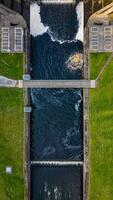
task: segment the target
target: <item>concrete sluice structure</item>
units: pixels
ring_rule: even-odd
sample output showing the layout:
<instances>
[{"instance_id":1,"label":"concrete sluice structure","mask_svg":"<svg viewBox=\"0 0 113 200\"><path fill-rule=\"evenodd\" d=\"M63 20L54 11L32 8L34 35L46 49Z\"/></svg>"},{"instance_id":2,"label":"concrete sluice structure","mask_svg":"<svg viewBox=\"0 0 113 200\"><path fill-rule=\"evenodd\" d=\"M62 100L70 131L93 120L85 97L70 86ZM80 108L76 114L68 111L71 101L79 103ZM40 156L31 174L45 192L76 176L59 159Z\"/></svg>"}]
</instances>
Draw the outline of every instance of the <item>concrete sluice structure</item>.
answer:
<instances>
[{"instance_id":1,"label":"concrete sluice structure","mask_svg":"<svg viewBox=\"0 0 113 200\"><path fill-rule=\"evenodd\" d=\"M26 23L23 17L14 11L13 11L6 7L1 4L0 5L0 41L0 50L3 52L23 52L24 50L24 43L26 28Z\"/></svg>"},{"instance_id":2,"label":"concrete sluice structure","mask_svg":"<svg viewBox=\"0 0 113 200\"><path fill-rule=\"evenodd\" d=\"M112 52L113 48L113 3L112 3L107 6L103 8L95 13L90 17L88 22L89 30L89 47L91 52Z\"/></svg>"}]
</instances>

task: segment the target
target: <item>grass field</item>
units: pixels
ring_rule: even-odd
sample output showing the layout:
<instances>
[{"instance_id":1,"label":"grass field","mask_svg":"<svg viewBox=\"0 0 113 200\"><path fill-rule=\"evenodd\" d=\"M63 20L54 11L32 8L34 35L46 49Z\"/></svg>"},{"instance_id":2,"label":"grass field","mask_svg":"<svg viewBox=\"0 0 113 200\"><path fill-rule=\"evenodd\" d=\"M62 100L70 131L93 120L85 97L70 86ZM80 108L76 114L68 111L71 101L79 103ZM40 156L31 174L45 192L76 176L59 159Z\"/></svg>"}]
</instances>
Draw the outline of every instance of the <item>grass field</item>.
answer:
<instances>
[{"instance_id":1,"label":"grass field","mask_svg":"<svg viewBox=\"0 0 113 200\"><path fill-rule=\"evenodd\" d=\"M91 70L90 68L91 72L91 79L96 79L96 78L101 70L103 66L106 62L106 61L109 57L111 54L112 53L91 53L90 56L90 62Z\"/></svg>"},{"instance_id":2,"label":"grass field","mask_svg":"<svg viewBox=\"0 0 113 200\"><path fill-rule=\"evenodd\" d=\"M90 171L89 192L89 200L112 200L113 198L113 61L112 61L105 70L100 79L99 83L98 88L90 91ZM104 53L102 57L100 54L100 61L99 60L99 56L98 54L93 56L93 53L91 56L91 78L93 75L93 77L97 76L97 74L96 69L94 73L94 66L96 66L97 60L98 57L98 61L102 63L105 62L106 56Z\"/></svg>"},{"instance_id":3,"label":"grass field","mask_svg":"<svg viewBox=\"0 0 113 200\"><path fill-rule=\"evenodd\" d=\"M22 79L23 70L24 66L23 68L24 61L23 63L24 56L23 53L12 54L6 53L0 53L0 75L6 76L6 77L14 79Z\"/></svg>"},{"instance_id":4,"label":"grass field","mask_svg":"<svg viewBox=\"0 0 113 200\"><path fill-rule=\"evenodd\" d=\"M23 200L24 198L24 191L23 172L23 123L24 125L23 116L23 91L18 89L4 89L0 88L0 199L3 200ZM7 166L12 166L12 174L6 174L5 171L5 167Z\"/></svg>"}]
</instances>

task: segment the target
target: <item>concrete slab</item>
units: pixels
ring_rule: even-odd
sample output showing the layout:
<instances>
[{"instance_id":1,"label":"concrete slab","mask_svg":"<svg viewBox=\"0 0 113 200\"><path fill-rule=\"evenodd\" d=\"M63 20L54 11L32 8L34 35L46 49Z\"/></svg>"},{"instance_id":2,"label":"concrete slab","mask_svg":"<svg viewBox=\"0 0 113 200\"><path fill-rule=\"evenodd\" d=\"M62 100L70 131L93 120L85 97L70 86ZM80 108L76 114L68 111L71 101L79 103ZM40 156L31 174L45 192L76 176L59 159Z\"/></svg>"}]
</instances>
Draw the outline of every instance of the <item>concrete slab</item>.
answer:
<instances>
[{"instance_id":1,"label":"concrete slab","mask_svg":"<svg viewBox=\"0 0 113 200\"><path fill-rule=\"evenodd\" d=\"M19 80L18 83L18 88L23 88L23 80Z\"/></svg>"},{"instance_id":2,"label":"concrete slab","mask_svg":"<svg viewBox=\"0 0 113 200\"><path fill-rule=\"evenodd\" d=\"M91 80L90 83L90 88L96 88L96 81L95 80Z\"/></svg>"},{"instance_id":3,"label":"concrete slab","mask_svg":"<svg viewBox=\"0 0 113 200\"><path fill-rule=\"evenodd\" d=\"M1 4L0 5L0 47L1 51L6 52L23 52L24 50L24 33L27 28L26 22L25 21L22 16L15 12L9 9Z\"/></svg>"},{"instance_id":4,"label":"concrete slab","mask_svg":"<svg viewBox=\"0 0 113 200\"><path fill-rule=\"evenodd\" d=\"M32 109L33 108L27 106L25 107L24 108L24 113L31 113Z\"/></svg>"},{"instance_id":5,"label":"concrete slab","mask_svg":"<svg viewBox=\"0 0 113 200\"><path fill-rule=\"evenodd\" d=\"M0 76L0 87L17 87L17 85L18 81L16 80L9 79L3 76Z\"/></svg>"},{"instance_id":6,"label":"concrete slab","mask_svg":"<svg viewBox=\"0 0 113 200\"><path fill-rule=\"evenodd\" d=\"M23 80L25 81L29 81L31 79L30 74L23 74Z\"/></svg>"},{"instance_id":7,"label":"concrete slab","mask_svg":"<svg viewBox=\"0 0 113 200\"><path fill-rule=\"evenodd\" d=\"M5 171L7 174L11 174L12 172L12 167L11 166L7 166L5 169Z\"/></svg>"},{"instance_id":8,"label":"concrete slab","mask_svg":"<svg viewBox=\"0 0 113 200\"><path fill-rule=\"evenodd\" d=\"M26 88L95 88L96 86L96 85L95 81L85 80L32 80L28 81L24 81L23 83L23 87Z\"/></svg>"}]
</instances>

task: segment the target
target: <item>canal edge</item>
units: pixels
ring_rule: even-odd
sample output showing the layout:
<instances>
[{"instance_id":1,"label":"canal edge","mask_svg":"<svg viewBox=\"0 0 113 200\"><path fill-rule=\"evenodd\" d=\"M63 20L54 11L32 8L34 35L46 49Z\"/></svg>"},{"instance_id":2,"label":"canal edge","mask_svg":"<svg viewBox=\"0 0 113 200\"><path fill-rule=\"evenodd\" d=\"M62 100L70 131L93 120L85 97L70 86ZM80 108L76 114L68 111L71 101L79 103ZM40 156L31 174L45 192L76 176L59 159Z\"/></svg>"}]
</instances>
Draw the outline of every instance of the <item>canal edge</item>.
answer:
<instances>
[{"instance_id":1,"label":"canal edge","mask_svg":"<svg viewBox=\"0 0 113 200\"><path fill-rule=\"evenodd\" d=\"M84 153L84 157L83 174L83 200L88 200L88 193L89 177L89 89L83 89L83 141ZM89 57L89 34L88 27L86 24L86 27L84 29L84 79L86 80L90 80L90 74Z\"/></svg>"},{"instance_id":2,"label":"canal edge","mask_svg":"<svg viewBox=\"0 0 113 200\"><path fill-rule=\"evenodd\" d=\"M31 181L30 178L31 174L30 167L30 137L31 121L31 113L25 111L25 108L31 108L30 91L30 89L26 88L23 89L24 95L24 200L30 200L30 185ZM24 70L25 75L29 75L30 77L30 32L29 28L27 28L25 34L25 59L24 61L25 65Z\"/></svg>"}]
</instances>

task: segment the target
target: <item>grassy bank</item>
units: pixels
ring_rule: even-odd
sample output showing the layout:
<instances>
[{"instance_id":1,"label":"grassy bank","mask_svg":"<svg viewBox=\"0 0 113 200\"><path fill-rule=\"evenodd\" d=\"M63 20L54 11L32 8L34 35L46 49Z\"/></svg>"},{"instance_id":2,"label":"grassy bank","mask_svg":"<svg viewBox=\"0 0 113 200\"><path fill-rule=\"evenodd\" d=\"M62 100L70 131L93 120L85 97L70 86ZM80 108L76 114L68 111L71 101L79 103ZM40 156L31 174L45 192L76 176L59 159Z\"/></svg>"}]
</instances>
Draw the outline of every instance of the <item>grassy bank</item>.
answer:
<instances>
[{"instance_id":1,"label":"grassy bank","mask_svg":"<svg viewBox=\"0 0 113 200\"><path fill-rule=\"evenodd\" d=\"M89 194L89 200L112 200L113 198L113 156L112 158L113 152L113 61L112 61L105 70L100 79L99 83L98 88L90 91L90 173ZM93 77L97 76L97 72L96 69L94 73L94 69L96 65L97 67L97 57L99 62L104 63L107 55L101 56L100 54L100 62L99 59L99 55L93 55L92 53L91 58L91 77Z\"/></svg>"},{"instance_id":2,"label":"grassy bank","mask_svg":"<svg viewBox=\"0 0 113 200\"><path fill-rule=\"evenodd\" d=\"M24 68L23 65L24 61L23 63L24 56L23 53L12 54L6 53L0 53L0 75L6 76L6 77L14 79L22 79L23 69Z\"/></svg>"},{"instance_id":3,"label":"grassy bank","mask_svg":"<svg viewBox=\"0 0 113 200\"><path fill-rule=\"evenodd\" d=\"M0 199L5 200L23 200L24 194L23 171L23 121L23 91L18 89L5 89L0 88ZM6 174L5 171L5 167L7 166L12 166L12 174Z\"/></svg>"},{"instance_id":4,"label":"grassy bank","mask_svg":"<svg viewBox=\"0 0 113 200\"><path fill-rule=\"evenodd\" d=\"M90 56L90 63L91 69L90 67L91 73L91 79L96 79L99 73L103 67L107 60L111 54L112 53L91 53Z\"/></svg>"}]
</instances>

